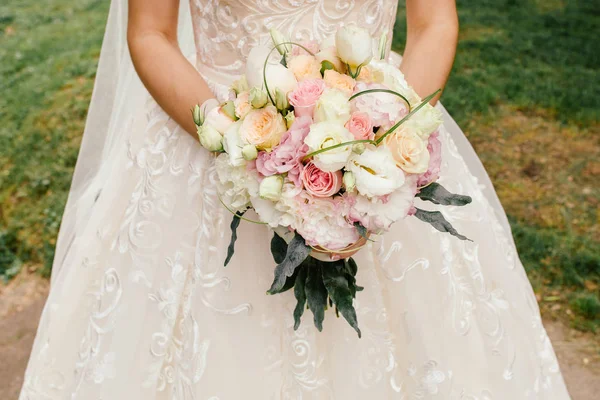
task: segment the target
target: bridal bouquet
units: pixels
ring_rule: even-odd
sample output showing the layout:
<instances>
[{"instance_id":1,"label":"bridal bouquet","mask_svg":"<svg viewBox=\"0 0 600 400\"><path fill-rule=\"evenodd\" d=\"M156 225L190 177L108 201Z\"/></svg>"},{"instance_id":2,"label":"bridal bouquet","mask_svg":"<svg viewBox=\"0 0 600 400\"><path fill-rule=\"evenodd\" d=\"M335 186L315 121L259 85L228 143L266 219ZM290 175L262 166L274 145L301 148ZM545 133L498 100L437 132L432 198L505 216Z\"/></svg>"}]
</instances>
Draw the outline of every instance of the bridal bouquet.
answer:
<instances>
[{"instance_id":1,"label":"bridal bouquet","mask_svg":"<svg viewBox=\"0 0 600 400\"><path fill-rule=\"evenodd\" d=\"M217 187L221 202L233 215L231 240L225 264L231 260L241 220L268 225L274 230L271 249L275 262L274 280L268 294L276 294L292 289L298 302L294 314L296 330L306 307L312 311L316 327L321 331L325 309L333 306L361 336L353 301L360 288L356 281L358 266L351 256L369 241L389 229L392 224L408 216L413 216L463 240L441 213L422 210L413 206L416 197L442 205L466 205L472 200L468 197L450 193L435 182L440 172L441 146L437 130L441 123L440 113L428 103L439 91L422 100L408 84L398 68L384 61L385 37L377 45L367 32L357 27L343 27L332 37L319 44L315 42L292 43L276 31L271 31L274 48L256 47L251 50L247 60L246 75L234 83L229 100L207 112L197 105L193 112L201 145L216 155ZM257 216L250 219L246 213L252 209Z\"/></svg>"}]
</instances>

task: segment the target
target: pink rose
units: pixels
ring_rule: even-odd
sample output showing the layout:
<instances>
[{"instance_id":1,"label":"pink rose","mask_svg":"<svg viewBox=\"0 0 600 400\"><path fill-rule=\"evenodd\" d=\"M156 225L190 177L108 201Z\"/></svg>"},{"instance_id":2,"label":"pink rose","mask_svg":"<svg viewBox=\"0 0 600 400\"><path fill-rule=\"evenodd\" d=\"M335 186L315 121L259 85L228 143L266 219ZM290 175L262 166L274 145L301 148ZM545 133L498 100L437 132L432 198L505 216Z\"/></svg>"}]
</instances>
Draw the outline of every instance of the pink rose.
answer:
<instances>
[{"instance_id":1,"label":"pink rose","mask_svg":"<svg viewBox=\"0 0 600 400\"><path fill-rule=\"evenodd\" d=\"M312 123L312 119L308 117L301 117L295 119L289 131L285 132L282 138L281 143L270 152L260 152L256 160L256 167L259 173L265 176L288 173L288 179L294 183L297 187L301 187L302 184L300 176L303 168L302 159L308 152L308 147L304 142Z\"/></svg>"},{"instance_id":2,"label":"pink rose","mask_svg":"<svg viewBox=\"0 0 600 400\"><path fill-rule=\"evenodd\" d=\"M441 167L441 153L442 145L439 139L439 131L436 131L430 135L427 148L430 154L428 169L424 174L420 175L417 183L418 187L422 187L428 185L428 184L437 180L439 176Z\"/></svg>"},{"instance_id":3,"label":"pink rose","mask_svg":"<svg viewBox=\"0 0 600 400\"><path fill-rule=\"evenodd\" d=\"M307 116L312 117L315 106L317 101L323 93L326 84L320 79L308 79L299 83L296 89L289 94L289 101L292 106L294 106L294 112L296 117L300 117Z\"/></svg>"},{"instance_id":4,"label":"pink rose","mask_svg":"<svg viewBox=\"0 0 600 400\"><path fill-rule=\"evenodd\" d=\"M356 140L374 139L374 133L372 127L371 119L367 113L359 112L353 112L350 119L345 126L353 135Z\"/></svg>"},{"instance_id":5,"label":"pink rose","mask_svg":"<svg viewBox=\"0 0 600 400\"><path fill-rule=\"evenodd\" d=\"M329 172L322 171L311 162L304 167L301 176L301 178L305 188L308 193L316 197L330 197L340 191L342 184L343 175L341 171Z\"/></svg>"}]
</instances>

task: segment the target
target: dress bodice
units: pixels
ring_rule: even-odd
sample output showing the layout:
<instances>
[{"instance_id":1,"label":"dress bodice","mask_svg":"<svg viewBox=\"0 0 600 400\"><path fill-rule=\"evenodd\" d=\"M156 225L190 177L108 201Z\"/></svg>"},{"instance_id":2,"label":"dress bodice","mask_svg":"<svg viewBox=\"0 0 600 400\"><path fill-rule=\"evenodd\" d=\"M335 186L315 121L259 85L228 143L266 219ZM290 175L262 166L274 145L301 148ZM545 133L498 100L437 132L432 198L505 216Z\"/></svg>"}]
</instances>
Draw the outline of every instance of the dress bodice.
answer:
<instances>
[{"instance_id":1,"label":"dress bodice","mask_svg":"<svg viewBox=\"0 0 600 400\"><path fill-rule=\"evenodd\" d=\"M227 85L244 72L245 60L250 49L259 44L267 44L270 40L269 30L274 27L296 42L313 39L320 41L334 33L338 27L347 24L355 24L367 29L375 38L386 32L390 43L397 10L397 0L190 0L197 54L198 69L210 80Z\"/></svg>"}]
</instances>

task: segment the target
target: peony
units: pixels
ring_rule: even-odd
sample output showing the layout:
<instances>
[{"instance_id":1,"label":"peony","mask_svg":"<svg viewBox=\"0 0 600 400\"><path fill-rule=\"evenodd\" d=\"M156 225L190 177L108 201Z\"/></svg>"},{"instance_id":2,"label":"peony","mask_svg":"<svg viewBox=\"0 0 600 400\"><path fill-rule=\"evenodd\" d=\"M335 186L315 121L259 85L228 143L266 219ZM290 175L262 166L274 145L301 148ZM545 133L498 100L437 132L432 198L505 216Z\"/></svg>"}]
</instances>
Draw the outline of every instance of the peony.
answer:
<instances>
[{"instance_id":1,"label":"peony","mask_svg":"<svg viewBox=\"0 0 600 400\"><path fill-rule=\"evenodd\" d=\"M308 79L299 83L296 89L289 94L289 101L292 106L294 106L294 111L295 117L309 116L312 117L314 108L318 100L323 93L326 84L320 79Z\"/></svg>"},{"instance_id":2,"label":"peony","mask_svg":"<svg viewBox=\"0 0 600 400\"><path fill-rule=\"evenodd\" d=\"M348 219L353 222L358 222L370 231L388 230L392 224L407 216L411 212L417 190L416 180L416 176L409 176L401 187L387 196L369 198L354 194L348 194L343 197L348 202L347 213Z\"/></svg>"},{"instance_id":3,"label":"peony","mask_svg":"<svg viewBox=\"0 0 600 400\"><path fill-rule=\"evenodd\" d=\"M408 113L407 105L401 99L394 95L387 93L376 92L359 96L353 100L352 105L353 111L365 112L370 116L373 126L382 127L384 131L388 129L392 126ZM355 92L359 92L370 89L386 89L384 86L376 84L367 84L360 82L356 84Z\"/></svg>"},{"instance_id":4,"label":"peony","mask_svg":"<svg viewBox=\"0 0 600 400\"><path fill-rule=\"evenodd\" d=\"M319 246L329 250L341 250L353 244L360 239L360 235L352 224L347 221L343 215L344 211L345 203L341 197L331 198L320 198L309 195L306 191L300 195L301 201L298 210L299 215L296 230L305 240L307 244L315 247Z\"/></svg>"},{"instance_id":5,"label":"peony","mask_svg":"<svg viewBox=\"0 0 600 400\"><path fill-rule=\"evenodd\" d=\"M264 46L257 46L252 48L248 56L246 63L246 77L250 87L264 88L263 74L265 61L270 53L270 49ZM295 89L297 82L295 76L290 70L279 63L268 63L266 73L267 81L270 93L274 96L275 89L279 88L282 92L286 94Z\"/></svg>"},{"instance_id":6,"label":"peony","mask_svg":"<svg viewBox=\"0 0 600 400\"><path fill-rule=\"evenodd\" d=\"M413 131L401 126L401 130L388 135L384 140L385 144L390 151L398 167L402 168L405 172L413 174L421 174L427 171L429 163L430 157L426 142L418 135Z\"/></svg>"},{"instance_id":7,"label":"peony","mask_svg":"<svg viewBox=\"0 0 600 400\"><path fill-rule=\"evenodd\" d=\"M293 182L296 186L300 187L302 183L300 179L300 175L302 168L302 158L308 153L308 146L303 142L308 133L312 120L308 117L302 117L296 119L288 132L283 135L281 143L270 152L261 152L258 157L256 163L256 167L259 173L265 176L288 173L288 179Z\"/></svg>"},{"instance_id":8,"label":"peony","mask_svg":"<svg viewBox=\"0 0 600 400\"><path fill-rule=\"evenodd\" d=\"M251 94L247 91L239 93L234 101L235 111L236 116L241 119L245 117L249 113L252 108L249 99Z\"/></svg>"},{"instance_id":9,"label":"peony","mask_svg":"<svg viewBox=\"0 0 600 400\"><path fill-rule=\"evenodd\" d=\"M369 32L365 29L354 26L344 26L339 29L336 34L336 46L340 59L348 65L351 71L356 72L358 67L368 64L373 55L373 47L372 38Z\"/></svg>"},{"instance_id":10,"label":"peony","mask_svg":"<svg viewBox=\"0 0 600 400\"><path fill-rule=\"evenodd\" d=\"M283 117L273 105L268 105L261 109L255 109L250 111L242 123L240 129L240 135L243 141L255 145L258 149L270 151L272 147L276 146L280 141L283 134L287 128Z\"/></svg>"},{"instance_id":11,"label":"peony","mask_svg":"<svg viewBox=\"0 0 600 400\"><path fill-rule=\"evenodd\" d=\"M440 172L442 158L441 157L442 145L439 139L439 133L440 132L436 131L429 136L427 148L430 154L429 164L427 170L424 174L420 176L417 183L419 187L425 186L432 182L436 181L438 179Z\"/></svg>"},{"instance_id":12,"label":"peony","mask_svg":"<svg viewBox=\"0 0 600 400\"><path fill-rule=\"evenodd\" d=\"M251 197L258 195L258 174L254 171L247 169L245 165L239 166L235 166L230 163L227 153L220 153L215 160L215 167L217 175L217 189L222 202L233 212L241 211L247 208L250 202Z\"/></svg>"},{"instance_id":13,"label":"peony","mask_svg":"<svg viewBox=\"0 0 600 400\"><path fill-rule=\"evenodd\" d=\"M311 162L306 165L301 174L301 178L305 188L308 193L316 197L330 197L339 192L341 188L342 184L343 175L341 171L329 172L322 171Z\"/></svg>"},{"instance_id":14,"label":"peony","mask_svg":"<svg viewBox=\"0 0 600 400\"><path fill-rule=\"evenodd\" d=\"M397 167L390 151L385 147L369 147L361 154L353 153L346 166L347 171L353 172L355 179L355 185L360 194L370 197L379 196L383 196L391 193L404 184L405 176L401 169Z\"/></svg>"},{"instance_id":15,"label":"peony","mask_svg":"<svg viewBox=\"0 0 600 400\"><path fill-rule=\"evenodd\" d=\"M242 155L242 150L244 146L248 143L243 140L240 135L240 128L243 121L237 121L230 126L225 133L223 137L223 147L225 151L228 155L230 160L231 165L235 166L239 166L245 164L245 161Z\"/></svg>"},{"instance_id":16,"label":"peony","mask_svg":"<svg viewBox=\"0 0 600 400\"><path fill-rule=\"evenodd\" d=\"M314 112L314 118L316 122L330 121L337 120L343 125L350 119L351 108L348 99L350 98L343 92L336 89L327 89L320 97L316 104Z\"/></svg>"},{"instance_id":17,"label":"peony","mask_svg":"<svg viewBox=\"0 0 600 400\"><path fill-rule=\"evenodd\" d=\"M223 138L222 134L209 124L207 124L197 128L200 142L203 147L212 152L223 151Z\"/></svg>"},{"instance_id":18,"label":"peony","mask_svg":"<svg viewBox=\"0 0 600 400\"><path fill-rule=\"evenodd\" d=\"M317 59L310 55L305 54L301 54L292 58L287 64L288 68L294 75L297 81L302 81L306 79L320 79L321 77L320 68L321 70L321 65Z\"/></svg>"},{"instance_id":19,"label":"peony","mask_svg":"<svg viewBox=\"0 0 600 400\"><path fill-rule=\"evenodd\" d=\"M351 132L356 140L364 140L368 139L372 140L374 138L374 134L372 125L371 120L368 114L359 112L352 113L349 121L345 125L347 129Z\"/></svg>"},{"instance_id":20,"label":"peony","mask_svg":"<svg viewBox=\"0 0 600 400\"><path fill-rule=\"evenodd\" d=\"M354 140L353 136L343 125L336 121L327 121L311 125L309 132L304 141L308 145L310 153L312 152ZM318 154L313 157L314 164L322 170L328 172L332 172L342 169L347 162L352 152L352 145L345 145Z\"/></svg>"},{"instance_id":21,"label":"peony","mask_svg":"<svg viewBox=\"0 0 600 400\"><path fill-rule=\"evenodd\" d=\"M356 82L353 78L349 76L338 72L334 70L326 70L324 73L324 81L326 85L330 88L336 89L340 90L346 94L346 95L351 96L353 92Z\"/></svg>"},{"instance_id":22,"label":"peony","mask_svg":"<svg viewBox=\"0 0 600 400\"><path fill-rule=\"evenodd\" d=\"M210 125L223 135L225 132L235 121L226 114L223 109L223 106L219 106L214 108L210 110L206 116L204 123Z\"/></svg>"}]
</instances>

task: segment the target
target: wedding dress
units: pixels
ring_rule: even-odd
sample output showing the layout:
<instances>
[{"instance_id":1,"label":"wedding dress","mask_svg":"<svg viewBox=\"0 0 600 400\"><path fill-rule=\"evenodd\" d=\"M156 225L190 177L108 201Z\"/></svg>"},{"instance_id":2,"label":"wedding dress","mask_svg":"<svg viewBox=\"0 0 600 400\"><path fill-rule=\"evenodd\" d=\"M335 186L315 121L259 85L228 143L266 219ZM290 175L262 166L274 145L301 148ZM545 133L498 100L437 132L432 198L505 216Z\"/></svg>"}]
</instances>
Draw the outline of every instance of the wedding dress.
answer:
<instances>
[{"instance_id":1,"label":"wedding dress","mask_svg":"<svg viewBox=\"0 0 600 400\"><path fill-rule=\"evenodd\" d=\"M469 399L474 400L569 399L549 338L544 329L534 294L518 257L506 218L483 167L461 131L445 112L442 184L454 192L472 195L473 203L466 207L445 207L442 211L455 227L474 242L461 241L410 217L356 255L359 267L358 282L366 288L355 300L362 339L330 310L326 315L323 332L318 332L306 315L300 329L293 331L294 294L266 296L275 268L269 249L270 235L264 226L241 223L235 257L226 269L223 265L231 218L215 196L213 158L163 112L138 83L124 45L125 0L114 0L102 57L113 50L114 60L101 59L98 79L56 253L51 291L37 333L20 400L122 400L357 399ZM194 0L182 6L181 18L194 30L196 65L218 98L224 98L228 86L243 70L244 60L253 44L269 42L268 28L276 27L295 40L325 38L343 24L356 23L370 30L373 35L392 34L397 4L395 0ZM134 83L124 96L108 99L122 82ZM134 91L148 101L132 110Z\"/></svg>"}]
</instances>

